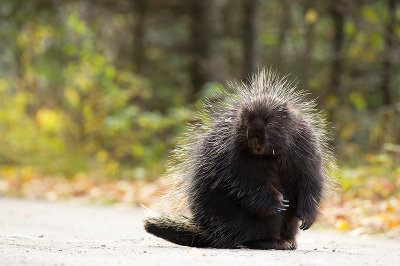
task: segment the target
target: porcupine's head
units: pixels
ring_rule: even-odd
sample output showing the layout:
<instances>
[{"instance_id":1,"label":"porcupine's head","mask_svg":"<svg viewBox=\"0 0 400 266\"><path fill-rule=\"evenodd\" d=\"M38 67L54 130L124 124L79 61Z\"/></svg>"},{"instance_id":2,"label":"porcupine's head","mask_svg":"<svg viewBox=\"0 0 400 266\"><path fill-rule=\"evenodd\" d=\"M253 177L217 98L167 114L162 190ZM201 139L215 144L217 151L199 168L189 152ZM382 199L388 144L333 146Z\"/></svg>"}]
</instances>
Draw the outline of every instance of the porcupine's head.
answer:
<instances>
[{"instance_id":1,"label":"porcupine's head","mask_svg":"<svg viewBox=\"0 0 400 266\"><path fill-rule=\"evenodd\" d=\"M290 111L289 111L287 103L266 96L249 102L242 103L239 109L238 114L239 125L238 132L240 137L238 139L241 149L245 150L256 156L275 156L280 155L286 151L289 144L291 127L293 123Z\"/></svg>"}]
</instances>

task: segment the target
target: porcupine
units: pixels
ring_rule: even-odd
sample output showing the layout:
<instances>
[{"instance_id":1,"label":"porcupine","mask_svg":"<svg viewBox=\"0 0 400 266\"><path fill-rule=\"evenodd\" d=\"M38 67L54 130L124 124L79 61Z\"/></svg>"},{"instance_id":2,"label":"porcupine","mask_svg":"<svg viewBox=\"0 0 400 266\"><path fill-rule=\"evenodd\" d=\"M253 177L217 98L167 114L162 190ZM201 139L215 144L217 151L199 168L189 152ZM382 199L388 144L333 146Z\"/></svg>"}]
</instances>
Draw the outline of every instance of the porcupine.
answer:
<instances>
[{"instance_id":1,"label":"porcupine","mask_svg":"<svg viewBox=\"0 0 400 266\"><path fill-rule=\"evenodd\" d=\"M145 230L156 236L180 245L195 247L273 249L293 250L297 248L296 237L299 229L306 230L314 223L320 211L320 205L328 186L331 182L330 170L333 165L333 154L328 144L329 137L326 130L326 124L322 115L315 110L315 101L306 99L308 92L299 90L285 77L279 77L273 70L263 69L249 79L249 84L229 83L230 90L221 89L217 96L223 99L218 103L209 103L199 115L199 120L204 121L193 125L172 157L177 162L169 171L169 175L176 177L174 182L175 192L170 193L173 201L183 203L188 214L179 213L175 210L145 219Z\"/></svg>"}]
</instances>

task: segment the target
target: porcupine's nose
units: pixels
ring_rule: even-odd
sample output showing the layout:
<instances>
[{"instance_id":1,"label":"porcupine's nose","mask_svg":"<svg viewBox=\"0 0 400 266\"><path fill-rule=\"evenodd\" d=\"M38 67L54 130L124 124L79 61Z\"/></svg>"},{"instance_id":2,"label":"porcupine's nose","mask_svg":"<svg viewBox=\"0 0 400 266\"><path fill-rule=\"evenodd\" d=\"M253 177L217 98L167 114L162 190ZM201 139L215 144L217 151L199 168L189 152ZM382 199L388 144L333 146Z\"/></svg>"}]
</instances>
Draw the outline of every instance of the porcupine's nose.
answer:
<instances>
[{"instance_id":1,"label":"porcupine's nose","mask_svg":"<svg viewBox=\"0 0 400 266\"><path fill-rule=\"evenodd\" d=\"M264 151L264 143L265 139L264 135L264 131L259 129L249 129L248 134L248 140L249 148L254 152L252 153L258 154L258 155L263 153Z\"/></svg>"}]
</instances>

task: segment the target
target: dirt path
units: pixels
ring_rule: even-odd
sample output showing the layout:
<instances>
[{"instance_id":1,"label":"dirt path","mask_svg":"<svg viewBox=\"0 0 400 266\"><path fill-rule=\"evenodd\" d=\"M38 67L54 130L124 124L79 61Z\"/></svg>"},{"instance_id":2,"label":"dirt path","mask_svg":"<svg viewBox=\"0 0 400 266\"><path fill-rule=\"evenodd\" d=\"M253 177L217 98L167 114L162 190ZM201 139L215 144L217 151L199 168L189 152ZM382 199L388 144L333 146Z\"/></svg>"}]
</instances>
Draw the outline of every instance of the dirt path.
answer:
<instances>
[{"instance_id":1,"label":"dirt path","mask_svg":"<svg viewBox=\"0 0 400 266\"><path fill-rule=\"evenodd\" d=\"M367 237L354 237L333 232L310 230L302 233L299 238L299 249L295 251L216 250L212 249L200 249L181 247L153 237L145 233L142 228L141 213L138 209L126 207L104 207L83 205L71 203L54 203L0 198L0 265L147 265L242 265L353 265L400 265L400 240L395 240Z\"/></svg>"}]
</instances>

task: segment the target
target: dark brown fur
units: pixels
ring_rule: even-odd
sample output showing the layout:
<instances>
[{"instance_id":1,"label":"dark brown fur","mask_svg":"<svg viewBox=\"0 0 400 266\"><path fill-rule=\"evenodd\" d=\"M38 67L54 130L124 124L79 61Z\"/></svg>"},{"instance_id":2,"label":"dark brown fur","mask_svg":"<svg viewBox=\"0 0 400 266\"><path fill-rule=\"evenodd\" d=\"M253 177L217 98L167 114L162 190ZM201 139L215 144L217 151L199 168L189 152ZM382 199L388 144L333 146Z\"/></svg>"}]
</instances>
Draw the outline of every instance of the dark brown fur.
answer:
<instances>
[{"instance_id":1,"label":"dark brown fur","mask_svg":"<svg viewBox=\"0 0 400 266\"><path fill-rule=\"evenodd\" d=\"M298 229L306 230L316 221L325 181L321 148L315 129L297 109L291 106L291 102L264 94L257 97L240 102L217 114L212 119L212 126L199 141L191 153L192 158L187 181L188 206L192 215L177 222L161 217L148 219L145 223L145 229L150 233L180 245L200 247L230 248L245 247L257 249L295 249Z\"/></svg>"}]
</instances>

